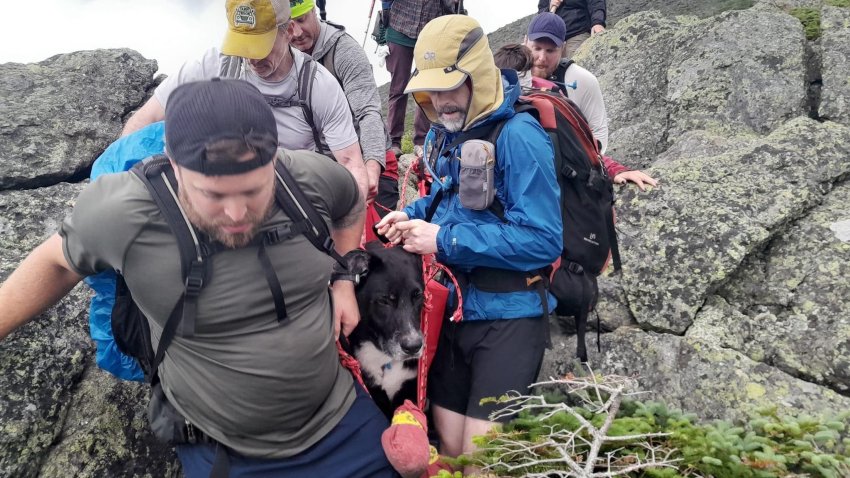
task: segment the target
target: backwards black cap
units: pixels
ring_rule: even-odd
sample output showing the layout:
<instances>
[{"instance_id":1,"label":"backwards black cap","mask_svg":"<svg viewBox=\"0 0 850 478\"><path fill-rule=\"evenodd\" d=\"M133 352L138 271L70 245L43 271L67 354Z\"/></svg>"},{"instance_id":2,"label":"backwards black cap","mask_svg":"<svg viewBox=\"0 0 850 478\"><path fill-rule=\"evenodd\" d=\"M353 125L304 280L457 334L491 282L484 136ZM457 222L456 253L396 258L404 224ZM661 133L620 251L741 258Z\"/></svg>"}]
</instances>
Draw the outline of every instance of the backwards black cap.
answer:
<instances>
[{"instance_id":1,"label":"backwards black cap","mask_svg":"<svg viewBox=\"0 0 850 478\"><path fill-rule=\"evenodd\" d=\"M277 128L273 112L257 88L242 80L220 80L216 78L209 81L201 81L184 84L175 89L170 96L165 113L165 128L166 150L170 158L182 167L210 176L239 174L247 172L267 164L274 158L277 150ZM247 139L251 137L259 138L263 141L249 141L256 151L255 157L247 161L223 161L210 162L206 160L206 151L208 146L225 139Z\"/></svg>"}]
</instances>

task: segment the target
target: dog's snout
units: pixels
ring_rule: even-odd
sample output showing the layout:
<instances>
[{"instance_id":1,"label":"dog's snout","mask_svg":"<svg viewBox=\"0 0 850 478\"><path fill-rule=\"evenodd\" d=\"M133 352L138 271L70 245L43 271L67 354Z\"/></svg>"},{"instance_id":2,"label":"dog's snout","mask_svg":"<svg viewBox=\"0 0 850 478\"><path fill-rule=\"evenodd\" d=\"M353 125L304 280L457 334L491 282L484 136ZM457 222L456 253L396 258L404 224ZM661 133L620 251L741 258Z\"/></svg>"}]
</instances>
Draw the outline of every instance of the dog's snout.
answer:
<instances>
[{"instance_id":1,"label":"dog's snout","mask_svg":"<svg viewBox=\"0 0 850 478\"><path fill-rule=\"evenodd\" d=\"M422 338L420 334L411 334L404 337L401 342L401 347L404 353L412 356L418 354L423 345Z\"/></svg>"}]
</instances>

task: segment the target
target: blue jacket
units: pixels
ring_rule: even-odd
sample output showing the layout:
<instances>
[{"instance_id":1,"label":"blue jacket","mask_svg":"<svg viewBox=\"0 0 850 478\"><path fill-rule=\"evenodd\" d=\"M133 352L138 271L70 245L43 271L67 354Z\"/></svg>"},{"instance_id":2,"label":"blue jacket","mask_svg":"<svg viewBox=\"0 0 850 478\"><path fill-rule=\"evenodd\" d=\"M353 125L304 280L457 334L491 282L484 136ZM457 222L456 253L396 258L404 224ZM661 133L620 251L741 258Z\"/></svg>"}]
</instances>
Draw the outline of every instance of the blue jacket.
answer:
<instances>
[{"instance_id":1,"label":"blue jacket","mask_svg":"<svg viewBox=\"0 0 850 478\"><path fill-rule=\"evenodd\" d=\"M560 211L560 192L554 169L553 148L548 136L537 121L527 113L515 114L514 105L520 94L515 72L503 70L504 100L501 106L474 127L507 119L496 144L495 195L504 207L505 224L491 210L477 211L464 208L451 186L458 183L460 146L456 147L447 158L441 156L436 165L434 182L430 194L407 207L404 211L410 219L423 219L437 191L445 189L444 196L437 208L431 222L441 226L437 238L437 257L440 262L456 270L468 271L480 266L521 271L531 271L545 267L554 262L562 251L562 221ZM482 292L471 285L462 291L464 320L503 319L543 316L543 307L537 291L522 291L502 293ZM442 131L446 136L442 144L435 144L436 131L443 126L434 124L425 139L425 158L434 147L443 150L459 134ZM548 300L550 311L556 306L556 300L550 293Z\"/></svg>"}]
</instances>

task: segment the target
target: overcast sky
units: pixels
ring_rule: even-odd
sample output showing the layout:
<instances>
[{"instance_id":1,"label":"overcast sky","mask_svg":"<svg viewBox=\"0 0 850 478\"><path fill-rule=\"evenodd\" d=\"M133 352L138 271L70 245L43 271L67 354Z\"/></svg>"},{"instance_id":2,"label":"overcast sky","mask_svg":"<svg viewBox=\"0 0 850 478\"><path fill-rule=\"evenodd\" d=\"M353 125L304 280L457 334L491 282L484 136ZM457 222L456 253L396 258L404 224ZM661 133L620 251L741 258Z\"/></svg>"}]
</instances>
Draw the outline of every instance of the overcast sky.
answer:
<instances>
[{"instance_id":1,"label":"overcast sky","mask_svg":"<svg viewBox=\"0 0 850 478\"><path fill-rule=\"evenodd\" d=\"M7 8L0 34L0 63L13 62L27 63L40 61L56 54L89 49L126 47L137 51L147 58L157 60L161 73L173 74L185 60L199 56L206 49L220 44L226 26L223 0L43 0L36 3L17 3L15 8ZM525 0L528 8L518 11L516 0L465 0L464 5L488 33L523 16L534 13L536 2ZM327 0L328 19L344 25L358 42L363 42L371 0ZM379 85L390 80L386 70L378 66L374 42L368 37L365 48L370 57ZM376 0L375 10L380 9L380 0Z\"/></svg>"}]
</instances>

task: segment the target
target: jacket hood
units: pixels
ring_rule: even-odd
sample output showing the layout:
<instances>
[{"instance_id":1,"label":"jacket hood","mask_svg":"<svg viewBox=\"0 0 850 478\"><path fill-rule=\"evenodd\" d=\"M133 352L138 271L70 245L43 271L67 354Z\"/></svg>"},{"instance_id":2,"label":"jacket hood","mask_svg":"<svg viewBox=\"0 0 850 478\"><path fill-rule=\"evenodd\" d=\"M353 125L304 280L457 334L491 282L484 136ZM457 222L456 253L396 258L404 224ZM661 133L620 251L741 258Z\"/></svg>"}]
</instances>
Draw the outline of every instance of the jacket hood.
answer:
<instances>
[{"instance_id":1,"label":"jacket hood","mask_svg":"<svg viewBox=\"0 0 850 478\"><path fill-rule=\"evenodd\" d=\"M429 91L450 91L462 85L468 79L471 87L470 101L463 130L467 129L490 115L504 103L504 89L499 69L495 65L487 37L476 20L464 15L444 15L433 20L424 27L417 40L414 50L414 60L416 67L405 92L413 94L415 100L432 123L439 123L439 119L430 98Z\"/></svg>"}]
</instances>

